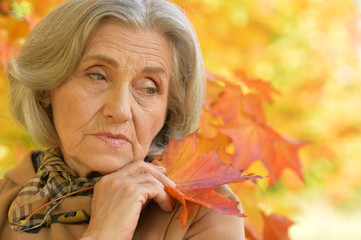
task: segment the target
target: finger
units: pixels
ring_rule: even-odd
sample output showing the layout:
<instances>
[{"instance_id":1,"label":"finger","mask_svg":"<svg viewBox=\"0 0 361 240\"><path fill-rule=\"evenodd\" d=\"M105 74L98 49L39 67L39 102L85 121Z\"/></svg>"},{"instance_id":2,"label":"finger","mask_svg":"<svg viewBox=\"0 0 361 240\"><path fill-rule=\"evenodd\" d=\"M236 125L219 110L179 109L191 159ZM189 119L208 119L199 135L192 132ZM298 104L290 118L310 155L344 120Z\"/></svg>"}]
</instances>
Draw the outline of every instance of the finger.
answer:
<instances>
[{"instance_id":1,"label":"finger","mask_svg":"<svg viewBox=\"0 0 361 240\"><path fill-rule=\"evenodd\" d=\"M133 176L121 177L115 177L109 178L105 181L102 181L103 179L95 185L93 201L96 198L100 198L103 202L112 199L117 199L117 202L121 201L121 199L126 200L124 198L129 199L128 204L133 203L130 205L134 206L135 203L139 202L140 206L144 206L149 199L153 199L157 202L161 209L168 212L172 211L173 207L172 200L165 191L164 185L155 177L150 173L144 173Z\"/></svg>"},{"instance_id":2,"label":"finger","mask_svg":"<svg viewBox=\"0 0 361 240\"><path fill-rule=\"evenodd\" d=\"M175 188L176 186L176 184L170 179L166 176L164 174L166 171L167 170L163 167L154 165L150 163L146 163L147 167L149 167L149 169L154 177L156 177L163 185L167 185L171 186Z\"/></svg>"},{"instance_id":3,"label":"finger","mask_svg":"<svg viewBox=\"0 0 361 240\"><path fill-rule=\"evenodd\" d=\"M152 183L146 183L148 184L143 184L139 187L139 191L140 191L144 194L145 192L147 200L148 199L152 199L158 204L161 209L167 212L169 212L173 211L173 202L171 198L165 191L163 186L155 185L150 184Z\"/></svg>"},{"instance_id":4,"label":"finger","mask_svg":"<svg viewBox=\"0 0 361 240\"><path fill-rule=\"evenodd\" d=\"M176 184L170 179L162 173L155 171L157 172L151 172L152 176L153 176L165 186L166 185L170 186L174 188L176 188Z\"/></svg>"},{"instance_id":5,"label":"finger","mask_svg":"<svg viewBox=\"0 0 361 240\"><path fill-rule=\"evenodd\" d=\"M166 173L166 168L164 168L164 167L151 164L151 165L155 167L164 174Z\"/></svg>"},{"instance_id":6,"label":"finger","mask_svg":"<svg viewBox=\"0 0 361 240\"><path fill-rule=\"evenodd\" d=\"M136 161L127 165L121 169L114 173L120 174L124 176L133 176L138 174L149 173L153 175L156 178L164 185L168 185L175 188L176 184L171 180L167 177L166 177L162 171L165 171L163 167L159 167L149 163L147 163L143 161Z\"/></svg>"}]
</instances>

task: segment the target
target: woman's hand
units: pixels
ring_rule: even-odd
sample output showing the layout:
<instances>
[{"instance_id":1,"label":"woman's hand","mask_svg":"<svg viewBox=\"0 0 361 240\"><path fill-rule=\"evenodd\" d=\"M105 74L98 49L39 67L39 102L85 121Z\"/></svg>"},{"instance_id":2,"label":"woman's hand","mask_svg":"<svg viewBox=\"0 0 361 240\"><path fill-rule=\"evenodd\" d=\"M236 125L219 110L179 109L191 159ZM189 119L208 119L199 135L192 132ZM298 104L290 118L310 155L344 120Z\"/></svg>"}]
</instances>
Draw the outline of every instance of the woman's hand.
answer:
<instances>
[{"instance_id":1,"label":"woman's hand","mask_svg":"<svg viewBox=\"0 0 361 240\"><path fill-rule=\"evenodd\" d=\"M84 239L131 239L135 229L143 206L151 199L157 202L161 209L169 212L173 210L172 201L164 190L164 185L169 185L175 187L174 183L164 175L165 169L142 161L136 161L127 165L121 169L105 176L95 185L92 203L92 210L90 223L86 231L83 235Z\"/></svg>"}]
</instances>

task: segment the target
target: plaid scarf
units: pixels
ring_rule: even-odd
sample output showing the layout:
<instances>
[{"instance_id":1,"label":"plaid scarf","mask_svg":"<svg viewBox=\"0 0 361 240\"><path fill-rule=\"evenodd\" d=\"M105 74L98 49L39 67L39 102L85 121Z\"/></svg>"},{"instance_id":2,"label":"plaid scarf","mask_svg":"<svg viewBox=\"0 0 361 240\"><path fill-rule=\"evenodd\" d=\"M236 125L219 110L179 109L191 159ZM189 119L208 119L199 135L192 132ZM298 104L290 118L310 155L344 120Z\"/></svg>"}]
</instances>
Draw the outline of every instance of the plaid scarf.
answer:
<instances>
[{"instance_id":1,"label":"plaid scarf","mask_svg":"<svg viewBox=\"0 0 361 240\"><path fill-rule=\"evenodd\" d=\"M42 162L35 176L20 192L13 202L10 207L8 215L12 229L17 232L26 231L37 228L43 225L48 226L51 224L51 219L52 213L56 206L62 202L64 198L54 202L36 212L25 225L22 221L35 210L47 203L53 200L72 192L93 186L99 181L100 177L89 179L81 177L76 177L74 172L70 168L66 166L61 155L57 154L55 148L42 153L39 157L41 158ZM79 193L81 195L92 196L92 190Z\"/></svg>"}]
</instances>

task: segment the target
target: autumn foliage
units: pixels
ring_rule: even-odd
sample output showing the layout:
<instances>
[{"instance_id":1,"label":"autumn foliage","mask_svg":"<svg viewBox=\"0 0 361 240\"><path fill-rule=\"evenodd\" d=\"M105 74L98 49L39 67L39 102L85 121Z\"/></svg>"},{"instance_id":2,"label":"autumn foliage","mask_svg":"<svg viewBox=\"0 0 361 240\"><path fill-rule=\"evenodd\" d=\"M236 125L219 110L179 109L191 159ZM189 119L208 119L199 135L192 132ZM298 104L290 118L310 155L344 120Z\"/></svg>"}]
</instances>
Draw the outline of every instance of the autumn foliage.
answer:
<instances>
[{"instance_id":1,"label":"autumn foliage","mask_svg":"<svg viewBox=\"0 0 361 240\"><path fill-rule=\"evenodd\" d=\"M306 143L282 135L269 124L264 109L264 104L272 104L274 96L280 94L269 83L258 79L251 79L241 72L235 72L231 78L226 78L218 75L209 70L207 74L207 90L200 127L198 132L191 135L180 141L173 139L158 163L167 169L167 176L177 184L177 189L166 187L168 193L184 205L186 200L190 200L211 208L230 214L240 215L237 204L226 199L213 190L221 184L247 181L241 184L231 184L232 188L240 199L247 217L245 221L247 239L289 239L287 231L292 223L287 217L274 213L265 213L259 205L263 201L257 194L257 171L252 176L248 169L256 162L261 162L268 173L262 176L272 184L277 183L285 169L291 169L299 179L304 180L299 155L299 149ZM3 82L5 77L6 64L10 56L14 55L36 22L61 0L18 1L0 0L0 63L3 70L0 74ZM24 152L30 147L28 143L23 142L16 145L17 152ZM10 124L6 108L3 108L3 115L2 124ZM186 210L181 217L184 224L186 217ZM14 138L21 139L22 135Z\"/></svg>"},{"instance_id":2,"label":"autumn foliage","mask_svg":"<svg viewBox=\"0 0 361 240\"><path fill-rule=\"evenodd\" d=\"M268 175L271 184L277 182L281 176L282 172L287 168L291 169L302 179L302 173L300 160L298 154L298 150L306 143L282 135L273 129L267 122L263 109L264 102L272 103L272 95L279 93L269 83L259 80L252 80L241 74L235 74L234 79L228 80L208 71L207 82L207 90L206 101L200 127L199 142L200 151L205 152L211 149L216 149L220 159L225 163L231 164L234 168L240 171L245 171L256 161L261 161L268 171ZM251 200L252 206L247 205L248 201L240 201L245 205L245 209L253 208L254 215L244 212L249 216L246 220L245 226L247 239L288 239L288 235L287 231L292 222L285 217L275 214L270 217L266 217L264 213L257 207L257 198L255 197ZM233 187L235 191L241 199L254 197L251 195L242 195L247 193L242 191L241 188L255 191L255 182L248 182L247 186L237 186ZM257 220L257 215L263 215L261 221ZM269 226L273 227L274 232L268 230ZM284 221L290 223L285 227Z\"/></svg>"},{"instance_id":3,"label":"autumn foliage","mask_svg":"<svg viewBox=\"0 0 361 240\"><path fill-rule=\"evenodd\" d=\"M298 150L304 143L289 138L281 135L274 130L267 122L263 110L263 106L264 102L272 103L272 94L278 94L269 83L259 80L251 80L244 76L236 76L234 81L230 81L217 76L209 72L207 85L208 89L205 111L201 125L204 134L201 134L200 139L206 142L208 146L212 145L220 148L222 161L232 164L236 169L243 170L247 169L255 161L260 160L268 170L271 182L274 183L279 179L284 169L289 168L295 171L302 180L301 165L298 154ZM230 153L223 151L232 143L234 151Z\"/></svg>"},{"instance_id":4,"label":"autumn foliage","mask_svg":"<svg viewBox=\"0 0 361 240\"><path fill-rule=\"evenodd\" d=\"M223 213L243 216L237 207L238 203L230 201L213 190L221 185L231 183L239 183L251 179L256 180L262 176L244 175L241 174L259 159L268 170L270 182L275 184L286 168L290 168L302 179L301 165L297 151L306 143L283 136L275 131L267 122L263 110L263 102L272 102L272 94L278 93L270 84L260 80L251 80L241 75L237 75L233 81L225 79L208 71L207 80L207 94L198 137L198 145L196 140L197 132L189 135L183 139L179 140L172 139L164 153L158 159L153 161L154 164L162 166L167 169L166 175L177 184L176 189L166 185L166 191L183 205L184 209L180 217L184 226L187 218L186 200L194 202ZM256 210L263 216L263 229L260 233L260 228L252 223L252 215L248 216L250 220L246 222L246 234L249 239L288 239L287 231L292 222L285 217L277 214L266 216L261 210ZM245 197L240 190L241 197L252 198L251 194ZM254 184L253 180L248 184Z\"/></svg>"}]
</instances>

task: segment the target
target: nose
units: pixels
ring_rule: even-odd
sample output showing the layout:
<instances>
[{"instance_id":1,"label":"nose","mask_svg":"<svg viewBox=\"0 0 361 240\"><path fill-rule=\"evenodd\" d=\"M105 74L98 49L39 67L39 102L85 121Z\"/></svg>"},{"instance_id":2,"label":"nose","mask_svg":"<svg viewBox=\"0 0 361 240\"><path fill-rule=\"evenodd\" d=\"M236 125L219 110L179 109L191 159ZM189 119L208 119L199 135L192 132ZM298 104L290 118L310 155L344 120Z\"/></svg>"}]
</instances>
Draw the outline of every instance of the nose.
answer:
<instances>
[{"instance_id":1,"label":"nose","mask_svg":"<svg viewBox=\"0 0 361 240\"><path fill-rule=\"evenodd\" d=\"M103 115L106 119L110 119L116 123L120 123L125 122L131 119L131 109L130 102L131 104L130 98L131 96L130 91L126 84L125 85L123 81L123 84L119 84L119 86L115 86L106 93L106 100L105 105L103 111Z\"/></svg>"}]
</instances>

